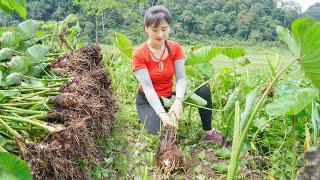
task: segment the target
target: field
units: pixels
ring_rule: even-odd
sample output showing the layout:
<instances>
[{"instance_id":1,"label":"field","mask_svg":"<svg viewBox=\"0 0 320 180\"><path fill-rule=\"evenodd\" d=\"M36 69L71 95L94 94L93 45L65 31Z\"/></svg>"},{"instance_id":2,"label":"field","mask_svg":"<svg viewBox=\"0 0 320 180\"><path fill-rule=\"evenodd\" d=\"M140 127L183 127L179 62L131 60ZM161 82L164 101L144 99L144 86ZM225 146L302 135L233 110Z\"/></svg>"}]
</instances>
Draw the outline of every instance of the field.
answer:
<instances>
[{"instance_id":1,"label":"field","mask_svg":"<svg viewBox=\"0 0 320 180\"><path fill-rule=\"evenodd\" d=\"M213 179L286 179L319 177L319 138L320 122L319 118L320 56L320 23L310 19L299 19L294 22L292 32L280 26L277 29L280 41L253 45L249 42L233 43L222 46L223 42L214 42L204 45L184 46L189 89L184 102L184 114L180 120L177 134L180 139L179 146L185 161L186 166L175 171L161 172L155 164L157 160L156 154L160 141L160 135L154 136L147 133L138 119L135 107L135 100L138 84L131 70L131 57L134 47L129 38L122 34L115 33L110 45L89 45L77 39L77 19L75 15L70 15L63 21L45 23L33 20L27 20L1 33L1 42L0 141L0 159L3 163L0 167L0 177L11 177L33 179L53 178L60 179ZM197 110L201 105L188 101L191 94L203 83L210 85L213 99L213 127L226 137L223 147L217 144L203 142L200 119Z\"/></svg>"},{"instance_id":2,"label":"field","mask_svg":"<svg viewBox=\"0 0 320 180\"><path fill-rule=\"evenodd\" d=\"M155 169L155 151L159 142L160 136L150 136L143 128L137 117L134 100L137 88L137 84L130 70L130 64L126 63L119 69L110 69L113 75L114 85L118 101L118 108L116 124L116 132L105 142L108 155L106 160L109 165L98 167L92 172L98 177L106 176L117 178L156 179L161 177L166 178L169 176L161 176ZM265 116L262 110L260 119L256 119L255 125L250 129L249 138L256 134L255 144L258 149L255 151L248 140L243 148L244 153L241 157L240 166L240 170L238 176L239 179L268 179L268 177L282 178L286 179L290 177L291 159L292 155L291 150L291 141L290 134L291 130L290 123L285 117L270 118ZM183 172L178 172L172 175L172 179L226 179L226 175L231 148L230 144L223 148L215 144L206 143L201 141L202 134L201 125L198 113L196 108L186 107L184 111L184 116L179 122L180 147L189 167ZM278 59L277 69L283 67L294 58L284 46L276 47L262 47L258 45L245 47L246 57L252 62L245 67L239 66L239 59L236 64L237 74L237 79L246 92L249 89L255 89L259 92L263 86L271 80L270 72L268 61L271 63ZM225 103L232 92L232 77L224 72L232 72L233 64L231 59L221 55L210 61L213 65L214 71L214 76L219 78L210 85L213 92L215 106L217 111L213 118L214 128L222 131L221 123L221 116L218 111L223 109L220 103ZM275 98L284 94L289 94L304 86L308 83L296 63L279 81L275 86L275 96L267 99L269 103ZM302 121L298 126L300 132L299 141L299 154L303 152L304 130ZM184 47L184 51L188 52L191 47ZM117 74L125 75L118 78Z\"/></svg>"}]
</instances>

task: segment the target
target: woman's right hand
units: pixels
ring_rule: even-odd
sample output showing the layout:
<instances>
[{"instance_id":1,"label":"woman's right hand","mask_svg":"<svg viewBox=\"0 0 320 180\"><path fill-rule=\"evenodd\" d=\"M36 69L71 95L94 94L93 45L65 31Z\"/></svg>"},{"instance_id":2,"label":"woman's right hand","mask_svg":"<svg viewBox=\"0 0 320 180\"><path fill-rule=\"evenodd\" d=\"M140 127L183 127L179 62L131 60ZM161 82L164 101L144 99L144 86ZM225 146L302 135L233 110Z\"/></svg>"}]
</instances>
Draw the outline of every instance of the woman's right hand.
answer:
<instances>
[{"instance_id":1,"label":"woman's right hand","mask_svg":"<svg viewBox=\"0 0 320 180\"><path fill-rule=\"evenodd\" d=\"M173 122L167 113L160 113L159 116L162 122L164 127L170 126L176 128L178 128L177 123L176 125L177 121L175 122Z\"/></svg>"}]
</instances>

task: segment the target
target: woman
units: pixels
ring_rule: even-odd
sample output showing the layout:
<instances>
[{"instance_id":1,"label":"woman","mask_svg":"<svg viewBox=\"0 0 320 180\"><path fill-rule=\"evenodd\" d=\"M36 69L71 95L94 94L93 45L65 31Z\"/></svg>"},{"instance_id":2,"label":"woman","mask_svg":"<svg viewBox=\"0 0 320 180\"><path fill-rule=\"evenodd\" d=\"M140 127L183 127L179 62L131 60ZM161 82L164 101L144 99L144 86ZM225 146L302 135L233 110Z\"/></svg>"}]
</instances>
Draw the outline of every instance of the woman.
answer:
<instances>
[{"instance_id":1,"label":"woman","mask_svg":"<svg viewBox=\"0 0 320 180\"><path fill-rule=\"evenodd\" d=\"M140 45L137 50L133 53L132 60L132 69L139 83L139 89L136 98L136 106L139 118L145 129L147 129L149 133L156 134L159 132L161 121L164 126L169 126L178 127L175 123L170 120L167 110L163 107L163 103L160 98L161 96L171 98L173 91L173 80L174 74L176 79L176 87L175 100L168 113L174 114L179 120L183 112L183 106L182 102L187 88L187 83L184 64L185 62L183 52L181 46L176 42L169 40L168 41L171 21L171 15L167 8L161 5L150 7L146 12L144 18L144 26L145 30L148 35L148 40ZM204 141L215 141L221 143L222 141L222 136L217 132L211 128L212 111L204 109L199 109L201 119L204 132ZM208 102L206 107L212 108L212 104L210 88L207 86L203 86L194 92Z\"/></svg>"}]
</instances>

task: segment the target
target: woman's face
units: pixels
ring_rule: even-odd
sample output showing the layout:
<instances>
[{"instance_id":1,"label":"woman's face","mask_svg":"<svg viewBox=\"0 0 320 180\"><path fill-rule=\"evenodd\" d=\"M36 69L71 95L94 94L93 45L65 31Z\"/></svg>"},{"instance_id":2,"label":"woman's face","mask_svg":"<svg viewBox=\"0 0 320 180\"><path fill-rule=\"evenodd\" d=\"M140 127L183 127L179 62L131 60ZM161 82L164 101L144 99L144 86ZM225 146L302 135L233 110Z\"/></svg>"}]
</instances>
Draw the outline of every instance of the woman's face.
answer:
<instances>
[{"instance_id":1,"label":"woman's face","mask_svg":"<svg viewBox=\"0 0 320 180\"><path fill-rule=\"evenodd\" d=\"M167 40L169 36L169 33L170 29L169 25L165 20L161 21L158 27L152 27L154 26L146 27L146 31L152 44L153 44L160 47L164 44L165 40Z\"/></svg>"}]
</instances>

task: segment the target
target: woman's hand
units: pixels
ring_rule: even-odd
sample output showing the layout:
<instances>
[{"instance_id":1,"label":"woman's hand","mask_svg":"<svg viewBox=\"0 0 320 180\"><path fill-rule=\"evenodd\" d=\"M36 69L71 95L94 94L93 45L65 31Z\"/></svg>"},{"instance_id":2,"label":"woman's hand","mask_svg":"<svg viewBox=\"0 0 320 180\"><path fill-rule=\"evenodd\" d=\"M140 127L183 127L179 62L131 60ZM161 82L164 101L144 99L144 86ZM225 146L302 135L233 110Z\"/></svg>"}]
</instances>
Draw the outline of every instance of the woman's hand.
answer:
<instances>
[{"instance_id":1,"label":"woman's hand","mask_svg":"<svg viewBox=\"0 0 320 180\"><path fill-rule=\"evenodd\" d=\"M178 128L177 122L173 122L167 113L160 113L159 116L162 122L164 127L169 126L171 126L175 128Z\"/></svg>"},{"instance_id":2,"label":"woman's hand","mask_svg":"<svg viewBox=\"0 0 320 180\"><path fill-rule=\"evenodd\" d=\"M180 119L182 115L183 111L183 109L182 100L180 99L176 99L172 105L169 111L169 115L170 113L174 113L174 114L178 120L179 119Z\"/></svg>"}]
</instances>

